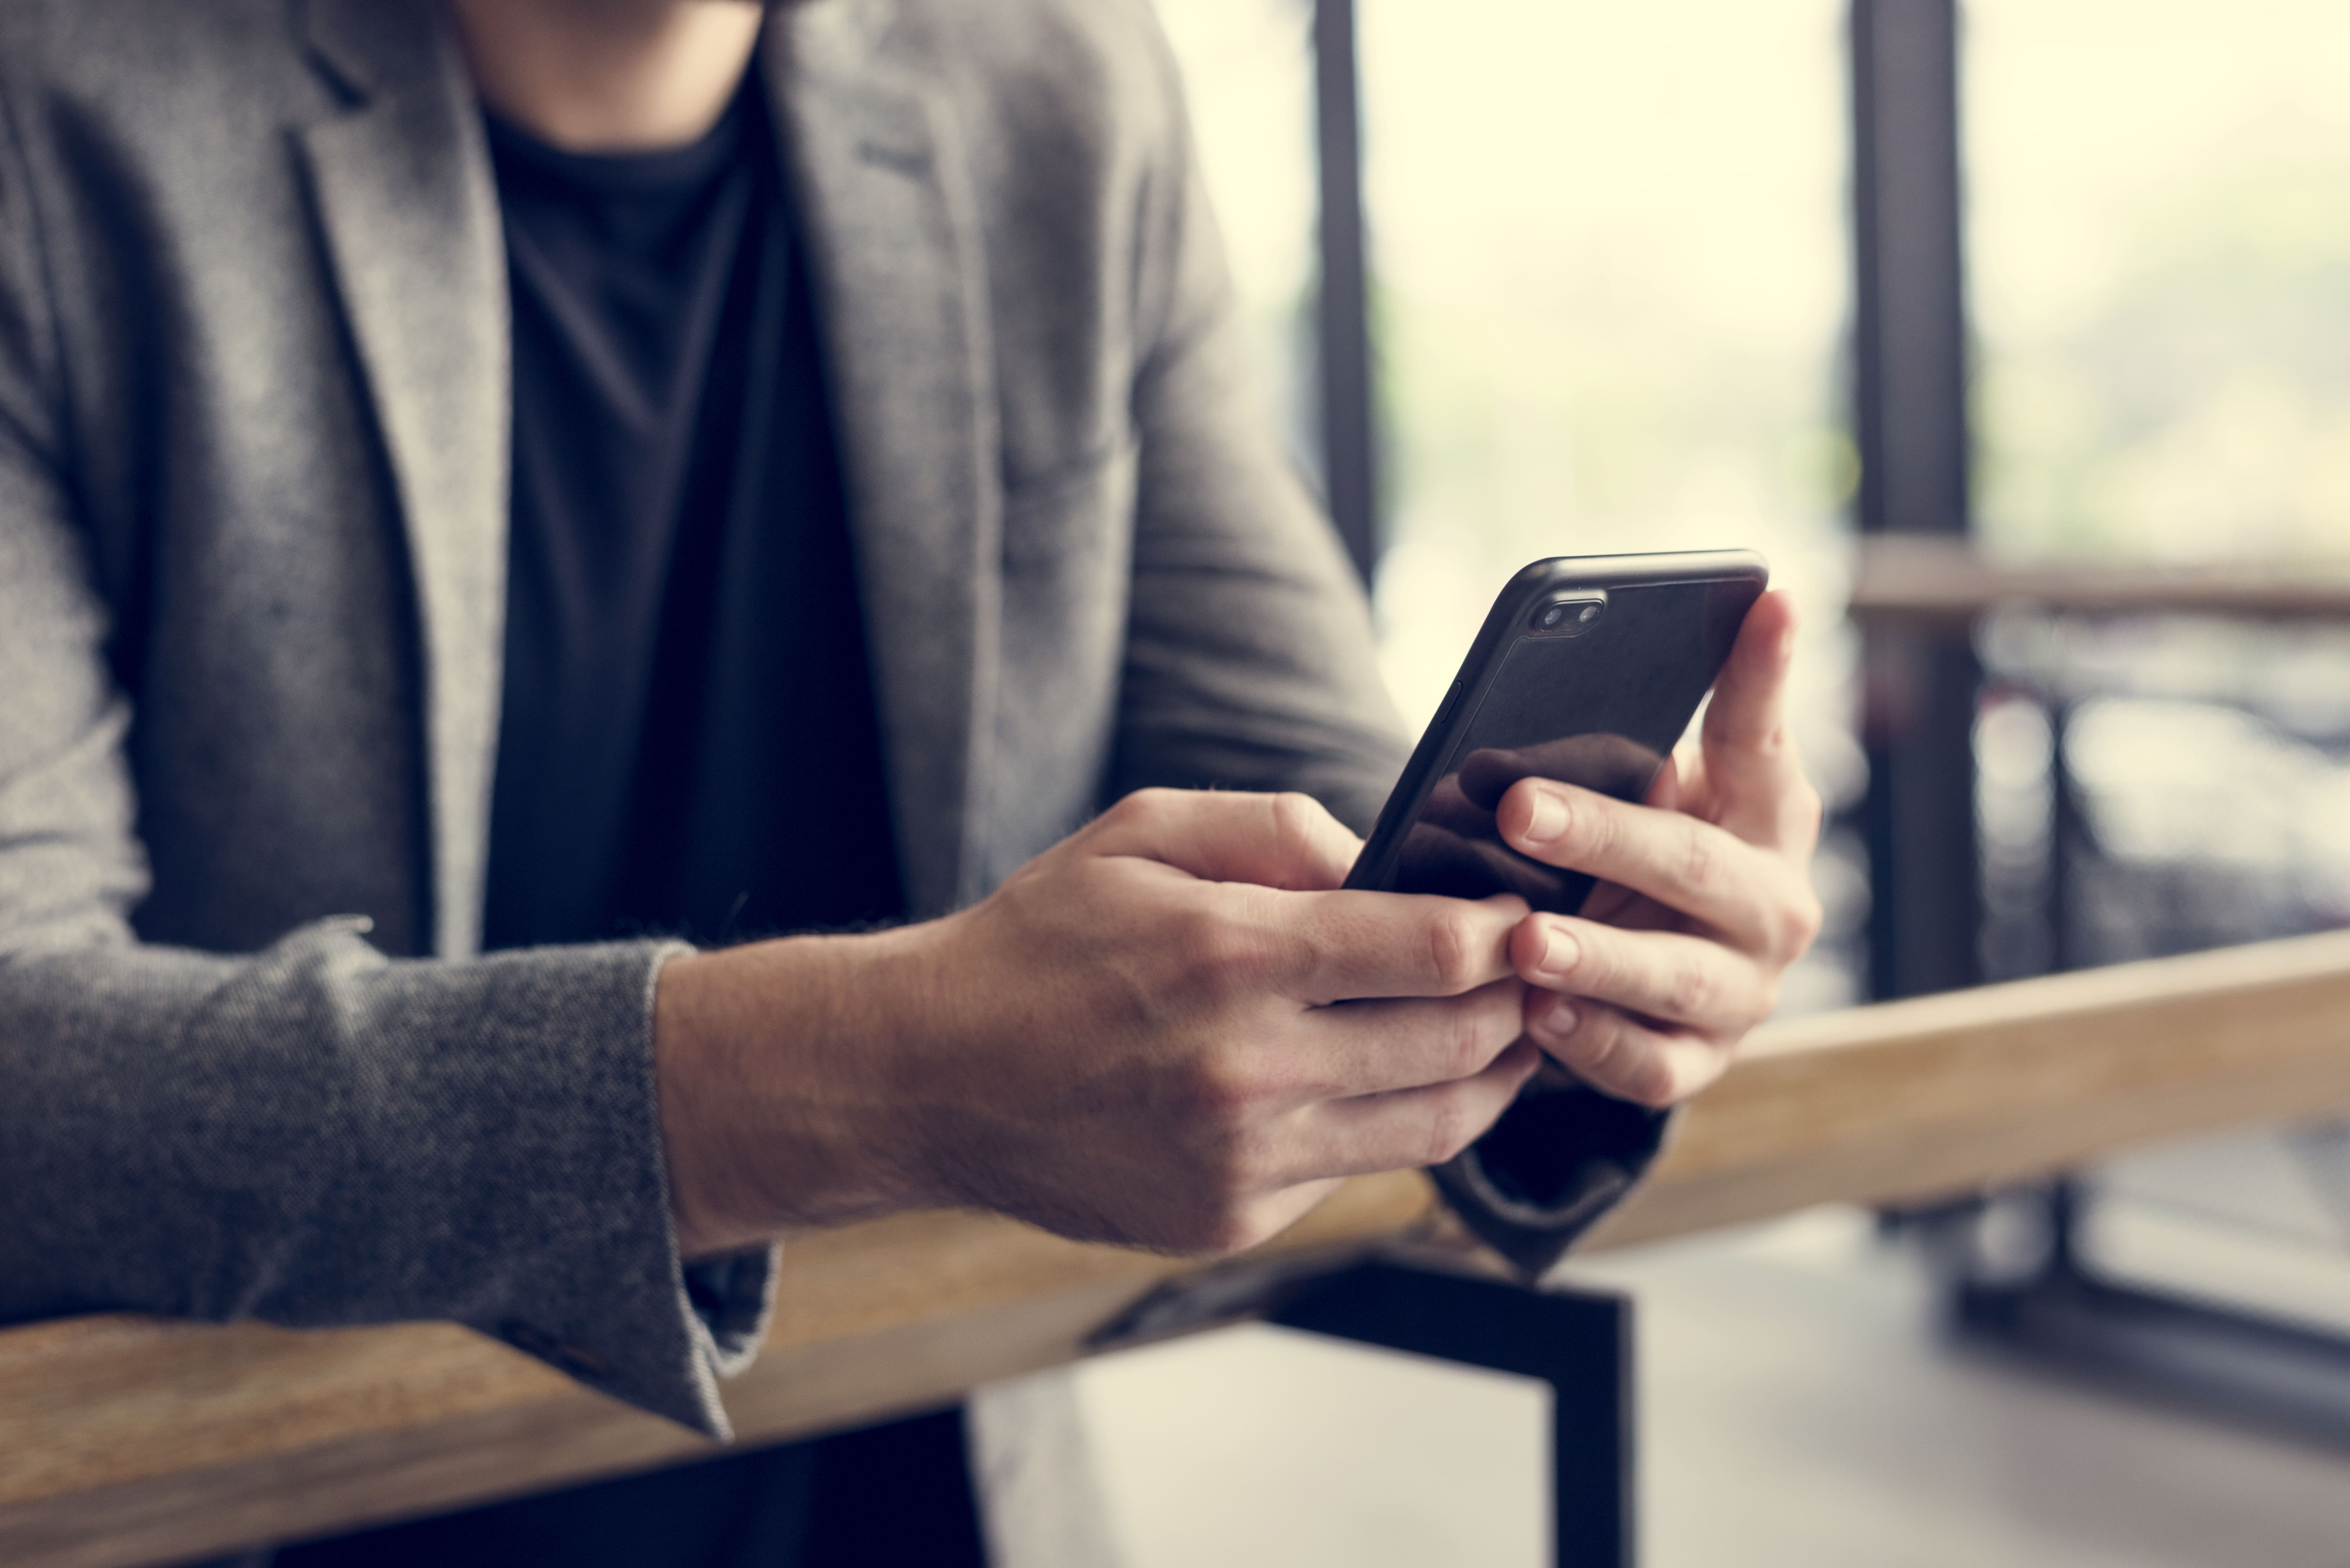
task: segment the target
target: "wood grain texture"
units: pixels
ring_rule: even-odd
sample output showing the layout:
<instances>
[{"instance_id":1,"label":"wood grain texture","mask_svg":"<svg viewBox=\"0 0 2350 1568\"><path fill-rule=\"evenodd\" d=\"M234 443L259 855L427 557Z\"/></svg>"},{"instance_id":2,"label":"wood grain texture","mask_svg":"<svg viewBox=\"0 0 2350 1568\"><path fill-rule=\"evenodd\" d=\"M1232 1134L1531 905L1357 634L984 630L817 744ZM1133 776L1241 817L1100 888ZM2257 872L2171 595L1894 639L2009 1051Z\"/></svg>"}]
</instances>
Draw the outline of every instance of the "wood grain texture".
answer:
<instances>
[{"instance_id":1,"label":"wood grain texture","mask_svg":"<svg viewBox=\"0 0 2350 1568\"><path fill-rule=\"evenodd\" d=\"M9 1568L105 1568L173 1561L416 1515L724 1452L684 1429L595 1394L504 1345L450 1324L300 1333L249 1324L220 1328L109 1314L0 1330L0 1563ZM975 1386L1078 1359L1086 1337L1166 1278L1194 1266L1176 1259L1066 1241L996 1216L930 1212L800 1237L787 1244L775 1318L760 1360L723 1392L741 1442L772 1441L950 1403ZM1346 1257L1424 1225L1435 1211L1432 1188L1415 1172L1351 1181L1264 1251Z\"/></svg>"},{"instance_id":2,"label":"wood grain texture","mask_svg":"<svg viewBox=\"0 0 2350 1568\"><path fill-rule=\"evenodd\" d=\"M2163 1137L2350 1112L2350 931L2034 980L1828 1014L1761 1031L1731 1075L1681 1117L1650 1181L1589 1238L1587 1248L1622 1245L1779 1214L1828 1200L1881 1202L1935 1197L2059 1170L2095 1157Z\"/></svg>"},{"instance_id":3,"label":"wood grain texture","mask_svg":"<svg viewBox=\"0 0 2350 1568\"><path fill-rule=\"evenodd\" d=\"M1883 535L1861 542L1849 610L1863 624L1960 624L2005 604L2082 613L2189 613L2266 618L2350 618L2350 573L2209 566L2179 568L2002 565L1985 557L1960 539Z\"/></svg>"},{"instance_id":4,"label":"wood grain texture","mask_svg":"<svg viewBox=\"0 0 2350 1568\"><path fill-rule=\"evenodd\" d=\"M1591 1241L1618 1246L1767 1217L1824 1201L1918 1199L2032 1176L2155 1137L2350 1111L2350 932L1855 1010L1762 1031L1728 1077L1683 1116L1650 1181ZM244 1324L222 1329L112 1315L0 1330L0 1563L14 1568L123 1568L448 1508L717 1452L686 1432L590 1393L505 1346L443 1324L305 1334ZM994 1216L920 1213L795 1239L787 1248L776 1321L761 1361L725 1393L743 1440L773 1440L947 1403L978 1384L1076 1359L1089 1334L1186 1264L1171 1259L1066 1242ZM1269 1250L1347 1255L1436 1225L1425 1179L1401 1173L1352 1182Z\"/></svg>"}]
</instances>

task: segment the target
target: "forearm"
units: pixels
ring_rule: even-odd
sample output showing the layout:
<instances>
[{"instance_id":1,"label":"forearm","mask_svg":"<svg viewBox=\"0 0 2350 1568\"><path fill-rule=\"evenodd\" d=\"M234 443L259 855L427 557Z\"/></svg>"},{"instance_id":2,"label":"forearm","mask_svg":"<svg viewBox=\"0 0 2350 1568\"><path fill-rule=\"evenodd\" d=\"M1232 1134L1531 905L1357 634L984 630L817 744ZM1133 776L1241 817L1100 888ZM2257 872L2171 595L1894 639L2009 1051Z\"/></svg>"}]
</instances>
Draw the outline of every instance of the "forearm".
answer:
<instances>
[{"instance_id":1,"label":"forearm","mask_svg":"<svg viewBox=\"0 0 2350 1568\"><path fill-rule=\"evenodd\" d=\"M788 938L729 950L672 956L660 970L654 1003L654 1049L671 1200L681 1252L690 1259L764 1244L787 1229L841 1223L919 1203L925 1187L895 1120L902 1098L890 1081L891 1040L917 968L906 931Z\"/></svg>"}]
</instances>

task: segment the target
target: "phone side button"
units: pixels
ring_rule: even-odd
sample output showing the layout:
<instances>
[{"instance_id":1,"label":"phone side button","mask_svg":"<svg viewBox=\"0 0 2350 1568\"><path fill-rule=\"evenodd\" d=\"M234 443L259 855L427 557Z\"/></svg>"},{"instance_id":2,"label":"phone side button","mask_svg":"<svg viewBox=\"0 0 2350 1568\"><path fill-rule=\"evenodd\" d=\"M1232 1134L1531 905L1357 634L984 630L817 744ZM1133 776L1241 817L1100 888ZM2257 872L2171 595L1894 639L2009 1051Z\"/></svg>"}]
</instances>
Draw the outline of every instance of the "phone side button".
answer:
<instances>
[{"instance_id":1,"label":"phone side button","mask_svg":"<svg viewBox=\"0 0 2350 1568\"><path fill-rule=\"evenodd\" d=\"M1430 722L1430 729L1440 729L1451 720L1464 691L1463 682L1457 678L1451 684Z\"/></svg>"}]
</instances>

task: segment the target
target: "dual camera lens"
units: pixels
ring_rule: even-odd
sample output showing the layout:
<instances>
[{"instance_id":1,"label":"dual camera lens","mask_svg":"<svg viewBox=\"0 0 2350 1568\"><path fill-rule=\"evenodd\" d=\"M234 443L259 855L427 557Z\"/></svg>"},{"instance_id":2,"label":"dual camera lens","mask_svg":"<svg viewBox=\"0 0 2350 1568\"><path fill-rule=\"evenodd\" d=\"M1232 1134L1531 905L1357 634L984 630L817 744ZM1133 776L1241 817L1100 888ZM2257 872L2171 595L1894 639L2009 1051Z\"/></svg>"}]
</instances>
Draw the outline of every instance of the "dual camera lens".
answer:
<instances>
[{"instance_id":1,"label":"dual camera lens","mask_svg":"<svg viewBox=\"0 0 2350 1568\"><path fill-rule=\"evenodd\" d=\"M1605 597L1587 595L1583 597L1557 599L1542 606L1533 615L1533 629L1539 634L1572 636L1589 630L1600 618L1605 609Z\"/></svg>"}]
</instances>

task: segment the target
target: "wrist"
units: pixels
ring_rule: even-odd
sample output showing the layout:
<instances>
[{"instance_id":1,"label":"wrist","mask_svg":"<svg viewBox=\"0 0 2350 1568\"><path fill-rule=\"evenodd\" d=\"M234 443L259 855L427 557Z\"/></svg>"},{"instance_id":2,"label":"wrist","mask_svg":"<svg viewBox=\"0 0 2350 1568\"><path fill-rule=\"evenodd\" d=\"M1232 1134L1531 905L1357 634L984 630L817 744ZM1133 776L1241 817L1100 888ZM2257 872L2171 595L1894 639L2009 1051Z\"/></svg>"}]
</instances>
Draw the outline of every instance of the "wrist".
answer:
<instances>
[{"instance_id":1,"label":"wrist","mask_svg":"<svg viewBox=\"0 0 2350 1568\"><path fill-rule=\"evenodd\" d=\"M681 1251L691 1258L765 1244L787 1230L835 1224L920 1205L923 1195L889 1084L902 1022L892 1016L909 931L854 936L791 938L671 959L657 979L654 1004L654 1049L661 1127Z\"/></svg>"}]
</instances>

